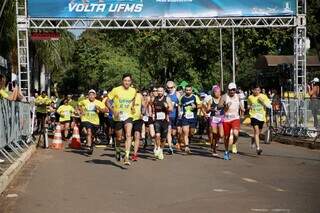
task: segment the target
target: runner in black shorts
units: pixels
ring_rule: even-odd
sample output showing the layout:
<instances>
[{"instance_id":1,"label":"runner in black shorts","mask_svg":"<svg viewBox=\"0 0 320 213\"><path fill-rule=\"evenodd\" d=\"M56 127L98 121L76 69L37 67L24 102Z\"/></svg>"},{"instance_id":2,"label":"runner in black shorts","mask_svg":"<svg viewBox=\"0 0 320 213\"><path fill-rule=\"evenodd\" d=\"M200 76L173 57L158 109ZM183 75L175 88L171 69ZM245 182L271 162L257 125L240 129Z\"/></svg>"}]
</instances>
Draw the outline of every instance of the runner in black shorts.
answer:
<instances>
[{"instance_id":1,"label":"runner in black shorts","mask_svg":"<svg viewBox=\"0 0 320 213\"><path fill-rule=\"evenodd\" d=\"M133 161L137 161L138 159L138 152L141 136L143 122L142 117L142 96L138 91L137 93L134 100L134 104L133 123L133 131L132 131L134 138L134 152L130 159Z\"/></svg>"},{"instance_id":2,"label":"runner in black shorts","mask_svg":"<svg viewBox=\"0 0 320 213\"><path fill-rule=\"evenodd\" d=\"M164 159L163 152L163 147L164 147L168 132L169 120L168 113L173 110L171 109L173 108L172 103L169 97L165 96L164 95L164 89L162 86L158 87L158 95L155 99L153 103L154 116L155 120L154 127L155 125L156 138L155 157L161 160Z\"/></svg>"}]
</instances>

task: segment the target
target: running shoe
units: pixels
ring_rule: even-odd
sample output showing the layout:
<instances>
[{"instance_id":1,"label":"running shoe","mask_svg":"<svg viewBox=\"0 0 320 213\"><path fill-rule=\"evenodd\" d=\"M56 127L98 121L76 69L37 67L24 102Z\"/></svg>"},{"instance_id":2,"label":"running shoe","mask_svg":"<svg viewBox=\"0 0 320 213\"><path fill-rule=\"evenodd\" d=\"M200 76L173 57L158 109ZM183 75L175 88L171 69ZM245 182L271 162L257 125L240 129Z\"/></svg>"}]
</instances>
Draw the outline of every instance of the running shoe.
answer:
<instances>
[{"instance_id":1,"label":"running shoe","mask_svg":"<svg viewBox=\"0 0 320 213\"><path fill-rule=\"evenodd\" d=\"M117 161L121 161L121 152L122 151L118 150L117 149L116 154L115 156Z\"/></svg>"},{"instance_id":2,"label":"running shoe","mask_svg":"<svg viewBox=\"0 0 320 213\"><path fill-rule=\"evenodd\" d=\"M168 154L171 155L175 154L174 153L173 149L172 148L171 146L168 150Z\"/></svg>"},{"instance_id":3,"label":"running shoe","mask_svg":"<svg viewBox=\"0 0 320 213\"><path fill-rule=\"evenodd\" d=\"M262 154L262 149L257 149L257 154L260 155Z\"/></svg>"},{"instance_id":4,"label":"running shoe","mask_svg":"<svg viewBox=\"0 0 320 213\"><path fill-rule=\"evenodd\" d=\"M130 166L131 164L128 158L125 157L124 159L124 163L123 161L124 165L126 165Z\"/></svg>"},{"instance_id":5,"label":"running shoe","mask_svg":"<svg viewBox=\"0 0 320 213\"><path fill-rule=\"evenodd\" d=\"M178 143L174 146L176 146L176 151L181 151L181 148L179 143Z\"/></svg>"},{"instance_id":6,"label":"running shoe","mask_svg":"<svg viewBox=\"0 0 320 213\"><path fill-rule=\"evenodd\" d=\"M158 158L159 154L159 149L155 148L154 150L154 154L155 158Z\"/></svg>"},{"instance_id":7,"label":"running shoe","mask_svg":"<svg viewBox=\"0 0 320 213\"><path fill-rule=\"evenodd\" d=\"M87 152L88 155L92 155L93 153L93 147L88 147Z\"/></svg>"},{"instance_id":8,"label":"running shoe","mask_svg":"<svg viewBox=\"0 0 320 213\"><path fill-rule=\"evenodd\" d=\"M214 152L213 151L212 156L218 158L219 156L219 154L218 154Z\"/></svg>"},{"instance_id":9,"label":"running shoe","mask_svg":"<svg viewBox=\"0 0 320 213\"><path fill-rule=\"evenodd\" d=\"M189 147L187 146L185 147L185 151L187 154L191 154L191 151Z\"/></svg>"},{"instance_id":10,"label":"running shoe","mask_svg":"<svg viewBox=\"0 0 320 213\"><path fill-rule=\"evenodd\" d=\"M133 154L131 157L131 160L134 161L138 161L138 155L137 154Z\"/></svg>"},{"instance_id":11,"label":"running shoe","mask_svg":"<svg viewBox=\"0 0 320 213\"><path fill-rule=\"evenodd\" d=\"M236 144L233 144L232 147L232 152L233 154L237 154L238 150L237 152L237 148Z\"/></svg>"},{"instance_id":12,"label":"running shoe","mask_svg":"<svg viewBox=\"0 0 320 213\"><path fill-rule=\"evenodd\" d=\"M229 153L230 152L226 151L224 153L224 160L229 160Z\"/></svg>"},{"instance_id":13,"label":"running shoe","mask_svg":"<svg viewBox=\"0 0 320 213\"><path fill-rule=\"evenodd\" d=\"M163 150L161 149L159 149L158 154L158 158L159 160L163 160L164 159Z\"/></svg>"}]
</instances>

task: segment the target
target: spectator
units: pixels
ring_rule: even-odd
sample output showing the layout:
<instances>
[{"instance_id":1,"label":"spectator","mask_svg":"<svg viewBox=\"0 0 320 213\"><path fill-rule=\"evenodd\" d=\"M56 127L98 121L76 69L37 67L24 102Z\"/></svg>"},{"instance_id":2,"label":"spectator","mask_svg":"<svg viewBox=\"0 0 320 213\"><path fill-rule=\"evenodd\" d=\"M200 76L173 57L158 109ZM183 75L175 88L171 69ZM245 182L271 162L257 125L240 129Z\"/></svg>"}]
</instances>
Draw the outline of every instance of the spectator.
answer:
<instances>
[{"instance_id":1,"label":"spectator","mask_svg":"<svg viewBox=\"0 0 320 213\"><path fill-rule=\"evenodd\" d=\"M319 78L314 78L310 83L310 85L308 85L308 93L310 96L310 106L312 113L314 121L314 127L317 128L319 127L318 114L320 105L319 103L320 99L319 98L320 94L319 83Z\"/></svg>"},{"instance_id":2,"label":"spectator","mask_svg":"<svg viewBox=\"0 0 320 213\"><path fill-rule=\"evenodd\" d=\"M19 93L19 88L16 86L15 85L12 89L12 93L10 95L8 90L6 90L6 77L4 75L0 74L0 98L4 98L11 101L16 101L18 97Z\"/></svg>"}]
</instances>

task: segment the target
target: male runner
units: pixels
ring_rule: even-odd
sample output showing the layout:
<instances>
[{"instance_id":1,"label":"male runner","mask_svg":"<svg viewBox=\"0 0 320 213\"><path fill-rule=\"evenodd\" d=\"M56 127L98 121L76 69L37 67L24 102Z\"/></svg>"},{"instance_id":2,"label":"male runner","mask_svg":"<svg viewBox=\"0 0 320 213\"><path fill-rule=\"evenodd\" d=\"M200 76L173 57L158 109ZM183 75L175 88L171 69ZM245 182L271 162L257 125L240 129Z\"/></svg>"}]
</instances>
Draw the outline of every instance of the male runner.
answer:
<instances>
[{"instance_id":1,"label":"male runner","mask_svg":"<svg viewBox=\"0 0 320 213\"><path fill-rule=\"evenodd\" d=\"M168 134L167 139L169 147L169 154L173 154L172 143L172 141L174 145L177 144L177 136L176 138L177 130L177 125L178 111L178 107L179 103L180 95L177 91L176 93L175 83L172 81L168 81L167 84L168 96L171 100L173 105L173 109L172 110L169 114L169 123Z\"/></svg>"},{"instance_id":2,"label":"male runner","mask_svg":"<svg viewBox=\"0 0 320 213\"><path fill-rule=\"evenodd\" d=\"M257 85L252 88L252 93L253 94L248 97L248 103L249 113L251 121L251 125L252 125L254 131L254 135L253 142L255 143L256 149L258 155L261 155L262 151L260 147L260 136L262 128L263 128L264 122L266 122L266 108L271 108L271 103L269 99L266 95L261 93L261 89L259 85Z\"/></svg>"},{"instance_id":3,"label":"male runner","mask_svg":"<svg viewBox=\"0 0 320 213\"><path fill-rule=\"evenodd\" d=\"M228 86L228 93L222 96L218 105L220 109L224 107L224 112L225 114L223 124L225 138L224 142L225 146L224 160L231 160L229 152L229 142L231 130L232 130L233 134L233 138L232 151L235 155L237 153L237 149L236 144L239 134L240 128L240 118L239 111L240 109L243 113L245 111L244 107L241 103L240 98L236 92L236 84L231 82Z\"/></svg>"},{"instance_id":4,"label":"male runner","mask_svg":"<svg viewBox=\"0 0 320 213\"><path fill-rule=\"evenodd\" d=\"M201 103L199 97L193 94L192 87L193 86L187 85L185 88L185 95L182 96L180 100L179 107L181 108L180 112L183 113L179 116L181 116L182 120L181 119L182 127L183 137L185 145L185 152L190 155L191 151L189 147L189 136L191 136L195 133L196 129L197 121L197 112L200 107L201 109Z\"/></svg>"},{"instance_id":5,"label":"male runner","mask_svg":"<svg viewBox=\"0 0 320 213\"><path fill-rule=\"evenodd\" d=\"M132 135L133 119L132 119L134 111L134 106L133 102L136 95L136 90L131 87L132 82L132 78L131 74L124 74L122 78L122 85L112 89L112 90L108 95L109 100L113 100L113 108L110 103L111 102L106 102L108 107L112 113L115 122L116 144L116 157L119 162L121 159L121 152L120 145L121 141L125 136L125 152L124 165L130 165L129 157L130 155L130 151L132 139ZM125 133L123 135L123 128Z\"/></svg>"},{"instance_id":6,"label":"male runner","mask_svg":"<svg viewBox=\"0 0 320 213\"><path fill-rule=\"evenodd\" d=\"M138 159L138 152L141 136L142 128L143 124L142 115L142 97L141 93L137 91L137 93L134 100L134 105L133 124L134 143L134 152L130 159L133 161L137 161Z\"/></svg>"},{"instance_id":7,"label":"male runner","mask_svg":"<svg viewBox=\"0 0 320 213\"><path fill-rule=\"evenodd\" d=\"M88 154L92 154L93 150L93 137L96 130L100 122L99 118L98 113L101 112L103 113L107 111L107 109L104 104L100 101L96 100L96 94L95 90L90 90L88 94L88 98L79 102L79 107L81 118L81 127L85 128L86 129L87 139L87 150Z\"/></svg>"},{"instance_id":8,"label":"male runner","mask_svg":"<svg viewBox=\"0 0 320 213\"><path fill-rule=\"evenodd\" d=\"M163 150L168 133L169 121L169 112L171 112L173 107L170 98L164 95L164 89L161 85L159 88L158 86L158 96L154 98L153 105L154 117L155 121L154 124L156 136L156 138L155 157L161 160L163 160L164 159Z\"/></svg>"}]
</instances>

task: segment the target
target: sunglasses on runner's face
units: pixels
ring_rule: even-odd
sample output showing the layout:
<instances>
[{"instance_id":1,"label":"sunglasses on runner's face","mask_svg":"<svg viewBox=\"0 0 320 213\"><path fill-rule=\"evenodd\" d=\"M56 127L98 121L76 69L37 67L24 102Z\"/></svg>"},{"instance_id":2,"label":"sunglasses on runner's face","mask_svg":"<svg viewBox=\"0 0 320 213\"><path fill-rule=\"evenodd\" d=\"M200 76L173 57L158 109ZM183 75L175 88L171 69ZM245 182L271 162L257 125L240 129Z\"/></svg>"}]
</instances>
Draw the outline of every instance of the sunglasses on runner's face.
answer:
<instances>
[{"instance_id":1,"label":"sunglasses on runner's face","mask_svg":"<svg viewBox=\"0 0 320 213\"><path fill-rule=\"evenodd\" d=\"M167 89L174 89L174 87L167 87Z\"/></svg>"},{"instance_id":2,"label":"sunglasses on runner's face","mask_svg":"<svg viewBox=\"0 0 320 213\"><path fill-rule=\"evenodd\" d=\"M143 96L147 96L146 92L144 95L143 93Z\"/></svg>"},{"instance_id":3,"label":"sunglasses on runner's face","mask_svg":"<svg viewBox=\"0 0 320 213\"><path fill-rule=\"evenodd\" d=\"M229 91L236 91L236 89L229 89Z\"/></svg>"}]
</instances>

